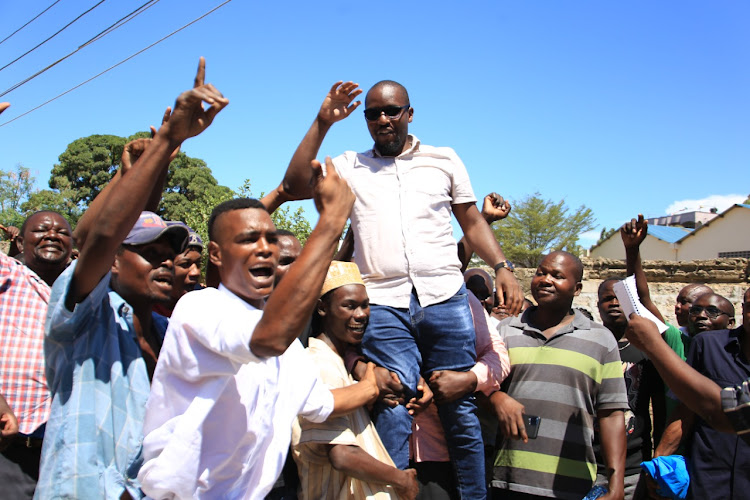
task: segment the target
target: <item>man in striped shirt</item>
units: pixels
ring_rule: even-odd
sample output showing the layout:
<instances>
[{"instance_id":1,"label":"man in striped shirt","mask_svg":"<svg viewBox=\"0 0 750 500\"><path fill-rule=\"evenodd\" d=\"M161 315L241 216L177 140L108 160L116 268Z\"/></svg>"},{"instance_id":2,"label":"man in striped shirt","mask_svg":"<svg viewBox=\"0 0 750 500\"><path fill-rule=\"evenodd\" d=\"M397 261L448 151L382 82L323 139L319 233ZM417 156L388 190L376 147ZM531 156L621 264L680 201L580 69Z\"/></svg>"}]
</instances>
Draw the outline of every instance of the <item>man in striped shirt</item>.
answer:
<instances>
[{"instance_id":1,"label":"man in striped shirt","mask_svg":"<svg viewBox=\"0 0 750 500\"><path fill-rule=\"evenodd\" d=\"M532 294L538 305L527 309L521 316L504 319L499 328L511 359L511 372L503 385L504 392L499 390L491 398L499 417L501 430L505 437L496 456L492 484L495 496L506 499L549 497L581 500L591 488L596 474L596 462L592 445L596 419L608 480L607 499L622 499L626 445L623 412L628 406L617 343L609 331L571 308L574 297L580 294L583 270L580 259L566 252L553 252L542 260L531 283ZM536 439L529 439L523 422L530 416L541 417Z\"/></svg>"}]
</instances>

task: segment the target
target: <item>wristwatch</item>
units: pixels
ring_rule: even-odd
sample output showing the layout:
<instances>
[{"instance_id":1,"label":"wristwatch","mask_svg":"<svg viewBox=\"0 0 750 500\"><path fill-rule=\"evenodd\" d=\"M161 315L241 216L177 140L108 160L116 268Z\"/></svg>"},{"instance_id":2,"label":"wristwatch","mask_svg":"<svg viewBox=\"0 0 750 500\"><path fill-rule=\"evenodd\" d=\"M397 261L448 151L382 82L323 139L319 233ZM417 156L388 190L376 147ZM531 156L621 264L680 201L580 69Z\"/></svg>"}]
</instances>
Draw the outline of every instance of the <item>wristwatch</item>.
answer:
<instances>
[{"instance_id":1,"label":"wristwatch","mask_svg":"<svg viewBox=\"0 0 750 500\"><path fill-rule=\"evenodd\" d=\"M494 271L497 273L500 269L505 268L512 272L514 271L515 267L509 260L505 260L500 262L493 267Z\"/></svg>"}]
</instances>

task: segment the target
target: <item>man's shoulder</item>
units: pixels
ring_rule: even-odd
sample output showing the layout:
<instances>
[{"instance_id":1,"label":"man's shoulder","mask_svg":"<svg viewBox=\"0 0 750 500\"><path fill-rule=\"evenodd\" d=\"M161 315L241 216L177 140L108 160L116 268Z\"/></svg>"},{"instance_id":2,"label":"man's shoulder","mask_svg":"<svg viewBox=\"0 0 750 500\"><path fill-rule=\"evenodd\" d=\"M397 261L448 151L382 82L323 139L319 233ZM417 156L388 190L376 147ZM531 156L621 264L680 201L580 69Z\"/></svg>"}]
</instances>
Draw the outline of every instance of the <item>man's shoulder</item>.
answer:
<instances>
[{"instance_id":1,"label":"man's shoulder","mask_svg":"<svg viewBox=\"0 0 750 500\"><path fill-rule=\"evenodd\" d=\"M692 342L697 349L707 349L722 348L728 343L738 338L739 333L742 331L742 327L740 327L732 330L726 329L703 332L693 337Z\"/></svg>"}]
</instances>

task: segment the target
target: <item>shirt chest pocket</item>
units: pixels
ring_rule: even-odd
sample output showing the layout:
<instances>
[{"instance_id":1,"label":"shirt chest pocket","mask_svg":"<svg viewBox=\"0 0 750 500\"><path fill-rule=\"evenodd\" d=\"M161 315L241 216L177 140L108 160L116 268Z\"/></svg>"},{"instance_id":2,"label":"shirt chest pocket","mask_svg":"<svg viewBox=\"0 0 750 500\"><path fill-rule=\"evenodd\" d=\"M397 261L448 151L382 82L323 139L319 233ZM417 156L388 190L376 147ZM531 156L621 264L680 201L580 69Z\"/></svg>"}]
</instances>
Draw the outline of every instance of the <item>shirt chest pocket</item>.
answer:
<instances>
[{"instance_id":1,"label":"shirt chest pocket","mask_svg":"<svg viewBox=\"0 0 750 500\"><path fill-rule=\"evenodd\" d=\"M434 166L415 166L403 169L400 174L402 187L405 192L419 196L423 198L430 204L446 202L451 200L452 183L450 175L441 168Z\"/></svg>"}]
</instances>

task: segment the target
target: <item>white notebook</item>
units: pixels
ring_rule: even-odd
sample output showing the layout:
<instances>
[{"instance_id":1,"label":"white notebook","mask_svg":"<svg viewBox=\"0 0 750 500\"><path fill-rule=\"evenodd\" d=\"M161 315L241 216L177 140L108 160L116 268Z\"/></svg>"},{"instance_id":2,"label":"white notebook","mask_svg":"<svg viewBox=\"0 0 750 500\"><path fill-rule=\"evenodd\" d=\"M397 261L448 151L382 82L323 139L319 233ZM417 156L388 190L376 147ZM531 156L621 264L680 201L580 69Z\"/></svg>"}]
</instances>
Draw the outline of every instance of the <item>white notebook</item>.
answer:
<instances>
[{"instance_id":1,"label":"white notebook","mask_svg":"<svg viewBox=\"0 0 750 500\"><path fill-rule=\"evenodd\" d=\"M640 302L636 286L635 275L630 275L626 279L616 282L613 288L619 303L625 315L629 319L630 315L634 312L639 315L650 320L656 324L660 333L666 332L667 326L652 313Z\"/></svg>"}]
</instances>

